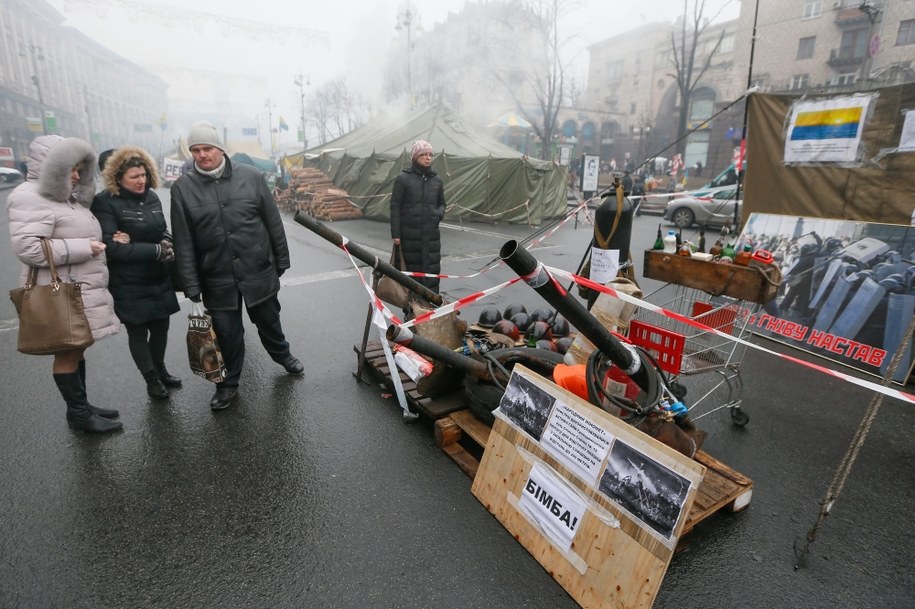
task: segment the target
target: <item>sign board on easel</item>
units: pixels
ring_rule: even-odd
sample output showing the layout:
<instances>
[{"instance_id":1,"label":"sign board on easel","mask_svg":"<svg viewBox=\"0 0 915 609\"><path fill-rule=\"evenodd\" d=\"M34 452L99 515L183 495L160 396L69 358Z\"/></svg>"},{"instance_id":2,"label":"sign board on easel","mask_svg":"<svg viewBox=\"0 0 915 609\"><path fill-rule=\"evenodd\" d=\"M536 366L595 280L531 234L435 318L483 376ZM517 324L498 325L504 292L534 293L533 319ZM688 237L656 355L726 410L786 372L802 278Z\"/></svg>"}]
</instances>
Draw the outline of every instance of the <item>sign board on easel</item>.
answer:
<instances>
[{"instance_id":1,"label":"sign board on easel","mask_svg":"<svg viewBox=\"0 0 915 609\"><path fill-rule=\"evenodd\" d=\"M706 468L518 364L515 368L502 400L471 491L582 607L609 608L651 608Z\"/></svg>"}]
</instances>

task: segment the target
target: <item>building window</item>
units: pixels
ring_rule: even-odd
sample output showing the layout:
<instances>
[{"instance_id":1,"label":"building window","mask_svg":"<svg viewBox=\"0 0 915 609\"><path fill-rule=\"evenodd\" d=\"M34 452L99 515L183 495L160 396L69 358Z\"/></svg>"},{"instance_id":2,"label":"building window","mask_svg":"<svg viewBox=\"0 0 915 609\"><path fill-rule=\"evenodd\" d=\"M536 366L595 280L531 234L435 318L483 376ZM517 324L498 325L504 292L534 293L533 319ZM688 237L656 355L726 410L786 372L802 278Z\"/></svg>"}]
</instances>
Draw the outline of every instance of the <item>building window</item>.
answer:
<instances>
[{"instance_id":1,"label":"building window","mask_svg":"<svg viewBox=\"0 0 915 609\"><path fill-rule=\"evenodd\" d=\"M606 67L607 71L606 78L607 82L618 82L622 80L623 76L623 63L621 59L613 62L608 63Z\"/></svg>"},{"instance_id":2,"label":"building window","mask_svg":"<svg viewBox=\"0 0 915 609\"><path fill-rule=\"evenodd\" d=\"M898 46L907 45L915 43L915 19L900 21L896 44Z\"/></svg>"},{"instance_id":3,"label":"building window","mask_svg":"<svg viewBox=\"0 0 915 609\"><path fill-rule=\"evenodd\" d=\"M857 28L859 29L850 30L843 32L839 52L839 57L843 59L862 59L865 55L867 44L867 28Z\"/></svg>"},{"instance_id":4,"label":"building window","mask_svg":"<svg viewBox=\"0 0 915 609\"><path fill-rule=\"evenodd\" d=\"M796 59L800 60L813 58L816 36L812 36L799 39L798 49Z\"/></svg>"},{"instance_id":5,"label":"building window","mask_svg":"<svg viewBox=\"0 0 915 609\"><path fill-rule=\"evenodd\" d=\"M822 12L822 0L805 0L803 7L803 19L808 19L818 17Z\"/></svg>"},{"instance_id":6,"label":"building window","mask_svg":"<svg viewBox=\"0 0 915 609\"><path fill-rule=\"evenodd\" d=\"M728 53L733 52L735 43L735 36L732 32L732 34L727 34L721 38L721 43L719 49L719 53Z\"/></svg>"},{"instance_id":7,"label":"building window","mask_svg":"<svg viewBox=\"0 0 915 609\"><path fill-rule=\"evenodd\" d=\"M789 90L799 90L806 89L809 85L809 74L800 74L792 76L789 85Z\"/></svg>"},{"instance_id":8,"label":"building window","mask_svg":"<svg viewBox=\"0 0 915 609\"><path fill-rule=\"evenodd\" d=\"M636 114L636 107L637 107L635 102L632 102L630 105L630 114L632 115Z\"/></svg>"},{"instance_id":9,"label":"building window","mask_svg":"<svg viewBox=\"0 0 915 609\"><path fill-rule=\"evenodd\" d=\"M856 79L856 73L852 72L853 73L837 73L833 80L833 85L850 85L855 83Z\"/></svg>"}]
</instances>

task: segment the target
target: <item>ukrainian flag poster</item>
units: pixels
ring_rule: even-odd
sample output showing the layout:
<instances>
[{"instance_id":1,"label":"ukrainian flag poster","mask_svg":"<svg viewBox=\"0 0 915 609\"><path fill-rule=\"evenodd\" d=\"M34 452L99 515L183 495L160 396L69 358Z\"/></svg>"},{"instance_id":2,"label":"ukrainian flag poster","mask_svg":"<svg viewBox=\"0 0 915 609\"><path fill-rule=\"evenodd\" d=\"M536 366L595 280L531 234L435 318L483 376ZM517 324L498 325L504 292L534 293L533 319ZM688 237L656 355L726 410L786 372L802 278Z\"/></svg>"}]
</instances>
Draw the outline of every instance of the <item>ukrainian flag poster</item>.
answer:
<instances>
[{"instance_id":1,"label":"ukrainian flag poster","mask_svg":"<svg viewBox=\"0 0 915 609\"><path fill-rule=\"evenodd\" d=\"M870 94L832 98L827 100L807 101L798 101L793 104L785 140L785 163L853 163L860 162L860 146L862 133L868 115L868 111L874 96Z\"/></svg>"}]
</instances>

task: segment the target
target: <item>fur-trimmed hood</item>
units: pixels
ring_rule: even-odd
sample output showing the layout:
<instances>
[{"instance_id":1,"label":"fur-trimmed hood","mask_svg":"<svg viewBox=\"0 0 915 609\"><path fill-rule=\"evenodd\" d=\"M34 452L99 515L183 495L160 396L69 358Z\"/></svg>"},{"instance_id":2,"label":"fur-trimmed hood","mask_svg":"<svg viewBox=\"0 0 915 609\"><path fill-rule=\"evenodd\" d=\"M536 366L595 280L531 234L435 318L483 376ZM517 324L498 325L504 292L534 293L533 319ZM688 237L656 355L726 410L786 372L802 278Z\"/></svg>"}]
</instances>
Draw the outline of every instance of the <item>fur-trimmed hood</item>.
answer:
<instances>
[{"instance_id":1,"label":"fur-trimmed hood","mask_svg":"<svg viewBox=\"0 0 915 609\"><path fill-rule=\"evenodd\" d=\"M141 148L133 146L125 146L114 151L107 160L101 174L104 187L112 196L119 196L121 187L118 183L118 174L125 163L134 158L138 158L146 167L147 173L147 189L154 189L159 187L159 177L156 164L151 155Z\"/></svg>"},{"instance_id":2,"label":"fur-trimmed hood","mask_svg":"<svg viewBox=\"0 0 915 609\"><path fill-rule=\"evenodd\" d=\"M39 194L55 202L68 202L72 193L79 203L87 207L91 204L95 191L94 177L95 173L96 154L88 142L78 138L64 138L54 135L36 137L30 145L28 165L29 169L28 178L32 181L37 181ZM73 167L79 167L80 181L75 190L71 188L70 173Z\"/></svg>"}]
</instances>

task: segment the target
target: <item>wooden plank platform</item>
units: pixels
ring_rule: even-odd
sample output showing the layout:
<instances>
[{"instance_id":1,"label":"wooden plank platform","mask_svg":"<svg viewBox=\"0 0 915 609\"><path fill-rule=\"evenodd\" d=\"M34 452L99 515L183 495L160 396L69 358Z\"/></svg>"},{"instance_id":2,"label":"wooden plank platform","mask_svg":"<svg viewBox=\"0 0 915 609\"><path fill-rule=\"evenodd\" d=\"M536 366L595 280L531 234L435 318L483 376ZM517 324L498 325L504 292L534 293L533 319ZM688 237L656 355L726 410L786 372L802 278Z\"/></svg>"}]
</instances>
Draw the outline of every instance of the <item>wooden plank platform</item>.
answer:
<instances>
[{"instance_id":1,"label":"wooden plank platform","mask_svg":"<svg viewBox=\"0 0 915 609\"><path fill-rule=\"evenodd\" d=\"M468 408L463 392L457 391L442 397L432 398L418 395L414 381L398 370L411 409L424 415L435 421L434 431L436 443L472 480L475 476L492 427L480 421ZM687 532L704 519L721 510L738 512L748 507L752 496L753 481L705 452L700 451L694 459L708 469L700 485L683 533ZM393 392L393 385L382 347L378 342L368 344L366 351L366 367ZM354 345L354 350L358 355L359 347Z\"/></svg>"},{"instance_id":2,"label":"wooden plank platform","mask_svg":"<svg viewBox=\"0 0 915 609\"><path fill-rule=\"evenodd\" d=\"M700 522L720 510L725 509L731 512L738 512L748 507L752 496L753 481L704 452L700 451L694 459L708 469L700 485L695 500L689 513L683 533L688 532ZM453 412L435 422L435 437L437 445L456 462L467 475L474 479L479 465L479 457L474 454L478 451L481 455L487 443L491 427L477 419L469 409Z\"/></svg>"},{"instance_id":3,"label":"wooden plank platform","mask_svg":"<svg viewBox=\"0 0 915 609\"><path fill-rule=\"evenodd\" d=\"M458 391L434 399L420 395L414 382L402 371L398 370L407 401L410 407L411 411L420 413L435 421L453 412L467 408L466 399L462 392ZM366 355L365 366L375 377L379 381L384 383L393 394L394 387L383 349L380 343L370 341L366 348ZM355 345L354 350L358 356L359 346Z\"/></svg>"}]
</instances>

